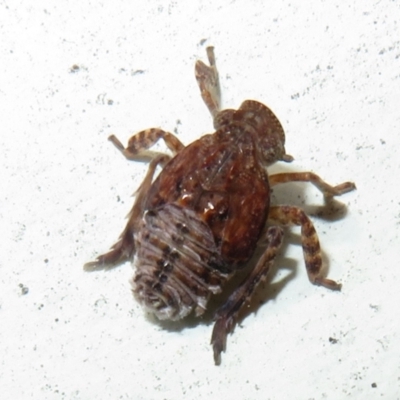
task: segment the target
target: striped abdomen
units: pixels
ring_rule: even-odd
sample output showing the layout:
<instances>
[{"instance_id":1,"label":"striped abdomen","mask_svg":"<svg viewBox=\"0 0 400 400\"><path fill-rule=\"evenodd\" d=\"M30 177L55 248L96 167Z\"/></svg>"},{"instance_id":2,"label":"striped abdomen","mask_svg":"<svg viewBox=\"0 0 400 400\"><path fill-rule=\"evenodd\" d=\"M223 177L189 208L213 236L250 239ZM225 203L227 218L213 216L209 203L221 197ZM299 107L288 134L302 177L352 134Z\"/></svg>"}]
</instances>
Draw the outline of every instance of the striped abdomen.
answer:
<instances>
[{"instance_id":1,"label":"striped abdomen","mask_svg":"<svg viewBox=\"0 0 400 400\"><path fill-rule=\"evenodd\" d=\"M137 251L136 258L136 272L132 282L134 294L147 310L153 313L160 319L178 320L186 316L194 309L197 316L204 313L209 296L220 292L222 285L229 275L223 272L223 262L216 248L215 242L211 231L207 224L200 220L194 211L183 208L175 204L166 204L153 210L147 211L143 217L142 224L135 239Z\"/></svg>"}]
</instances>

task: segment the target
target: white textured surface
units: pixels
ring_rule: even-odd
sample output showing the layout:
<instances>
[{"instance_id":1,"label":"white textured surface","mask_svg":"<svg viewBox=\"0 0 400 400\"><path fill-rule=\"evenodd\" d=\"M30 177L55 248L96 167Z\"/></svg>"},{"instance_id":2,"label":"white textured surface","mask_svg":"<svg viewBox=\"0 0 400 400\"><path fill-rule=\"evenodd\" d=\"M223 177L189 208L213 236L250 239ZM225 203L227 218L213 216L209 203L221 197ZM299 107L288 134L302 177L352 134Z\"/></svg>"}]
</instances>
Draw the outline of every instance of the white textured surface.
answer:
<instances>
[{"instance_id":1,"label":"white textured surface","mask_svg":"<svg viewBox=\"0 0 400 400\"><path fill-rule=\"evenodd\" d=\"M398 2L354 1L174 1L38 1L0 1L0 57L1 161L0 228L0 391L2 399L346 399L400 399L399 230L400 63L400 38ZM125 161L105 139L114 132L124 143L133 132L156 125L174 131L186 144L212 128L193 76L194 61L200 57L205 60L204 46L214 44L226 107L237 107L243 99L254 98L266 103L275 111L286 129L288 152L296 157L290 169L313 170L332 183L354 179L359 190L340 199L348 208L343 219L332 221L314 218L333 278L343 282L343 291L337 294L310 285L306 278L299 246L290 245L278 264L293 270L285 285L266 285L258 291L266 303L248 316L230 337L220 368L214 366L209 341L212 326L209 321L190 321L168 331L147 319L130 294L128 280L132 274L129 264L107 273L83 273L82 265L115 242L131 204L130 196L142 179L146 166ZM322 205L321 195L312 187L296 185L277 193L298 204ZM291 271L284 268L276 275L274 283ZM69 71L76 63L80 71Z\"/></svg>"}]
</instances>

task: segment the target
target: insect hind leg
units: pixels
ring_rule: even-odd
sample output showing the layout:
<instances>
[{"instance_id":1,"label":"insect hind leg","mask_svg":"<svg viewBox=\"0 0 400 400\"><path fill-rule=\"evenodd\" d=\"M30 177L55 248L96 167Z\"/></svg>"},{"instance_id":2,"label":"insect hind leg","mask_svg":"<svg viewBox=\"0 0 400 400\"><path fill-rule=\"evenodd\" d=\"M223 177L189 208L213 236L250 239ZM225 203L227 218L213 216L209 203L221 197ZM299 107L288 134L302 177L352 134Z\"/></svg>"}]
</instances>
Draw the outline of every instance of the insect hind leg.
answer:
<instances>
[{"instance_id":1,"label":"insect hind leg","mask_svg":"<svg viewBox=\"0 0 400 400\"><path fill-rule=\"evenodd\" d=\"M267 229L266 235L268 243L266 250L258 261L255 267L235 291L231 294L226 302L222 307L218 309L215 315L215 323L212 334L211 343L213 347L215 364L219 365L221 361L221 352L226 350L226 342L227 336L233 329L240 311L245 303L249 301L259 283L265 280L281 246L283 238L283 231L281 227L276 226L272 226Z\"/></svg>"},{"instance_id":2,"label":"insect hind leg","mask_svg":"<svg viewBox=\"0 0 400 400\"><path fill-rule=\"evenodd\" d=\"M341 290L341 285L334 281L323 276L321 250L317 233L314 226L309 218L304 211L297 207L291 206L275 206L270 208L268 219L270 221L284 225L297 225L301 227L301 238L304 258L308 275L310 282L316 285L320 285L332 290Z\"/></svg>"}]
</instances>

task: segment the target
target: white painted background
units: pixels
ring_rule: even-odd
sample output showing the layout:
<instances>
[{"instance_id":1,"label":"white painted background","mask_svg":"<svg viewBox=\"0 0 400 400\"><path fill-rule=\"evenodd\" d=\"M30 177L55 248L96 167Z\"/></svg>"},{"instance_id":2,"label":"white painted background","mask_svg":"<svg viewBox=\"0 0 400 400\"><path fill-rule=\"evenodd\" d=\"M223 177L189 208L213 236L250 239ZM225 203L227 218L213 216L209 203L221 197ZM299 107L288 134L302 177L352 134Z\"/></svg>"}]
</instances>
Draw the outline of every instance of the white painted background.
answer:
<instances>
[{"instance_id":1,"label":"white painted background","mask_svg":"<svg viewBox=\"0 0 400 400\"><path fill-rule=\"evenodd\" d=\"M400 133L400 48L399 7L396 1L250 0L190 1L0 1L0 173L0 390L2 399L163 399L400 399L399 239L400 225L399 157ZM106 139L113 132L125 143L133 132L156 125L175 132L186 144L213 128L192 74L196 58L205 59L205 45L215 45L225 107L238 107L243 99L254 98L270 105L286 129L288 153L295 157L290 170L313 170L332 183L355 180L358 190L341 198L343 218L317 218L323 197L309 185L291 185L276 192L277 201L303 205L313 216L329 267L329 276L344 283L341 294L311 286L306 278L296 229L293 229L272 284L261 286L257 296L265 303L249 314L231 336L220 367L214 367L210 345L211 321L192 319L175 327L163 327L146 317L131 295L128 281L133 272L128 264L109 272L84 273L81 265L107 249L119 235L132 202L131 195L142 179L147 166L126 161ZM71 73L74 64L80 69Z\"/></svg>"}]
</instances>

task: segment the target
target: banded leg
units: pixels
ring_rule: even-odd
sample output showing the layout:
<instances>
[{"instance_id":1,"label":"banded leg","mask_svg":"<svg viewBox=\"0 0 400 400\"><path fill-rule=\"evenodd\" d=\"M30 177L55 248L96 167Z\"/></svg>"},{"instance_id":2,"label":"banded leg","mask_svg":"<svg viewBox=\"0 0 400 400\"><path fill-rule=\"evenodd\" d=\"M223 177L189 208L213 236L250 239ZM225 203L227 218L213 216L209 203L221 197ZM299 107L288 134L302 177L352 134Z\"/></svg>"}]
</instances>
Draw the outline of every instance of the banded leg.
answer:
<instances>
[{"instance_id":1,"label":"banded leg","mask_svg":"<svg viewBox=\"0 0 400 400\"><path fill-rule=\"evenodd\" d=\"M196 62L195 69L195 73L196 79L200 88L202 98L209 110L213 118L217 115L220 110L221 104L221 99L219 79L218 72L216 67L214 51L214 47L207 47L206 50L210 66L208 66L199 60Z\"/></svg>"},{"instance_id":2,"label":"banded leg","mask_svg":"<svg viewBox=\"0 0 400 400\"><path fill-rule=\"evenodd\" d=\"M276 206L270 208L268 220L274 223L278 223L284 225L296 225L301 226L301 238L304 258L308 275L310 282L316 285L320 285L332 290L341 290L341 285L334 281L326 278L322 276L322 262L321 251L318 237L315 229L311 221L304 211L297 207L287 206Z\"/></svg>"},{"instance_id":3,"label":"banded leg","mask_svg":"<svg viewBox=\"0 0 400 400\"><path fill-rule=\"evenodd\" d=\"M119 140L113 135L108 138L124 156L129 160L134 160L151 159L159 155L159 153L148 151L149 148L155 144L158 140L163 139L167 146L172 152L174 156L185 147L176 136L168 132L166 132L158 128L151 128L139 132L130 138L128 142L128 146L125 148Z\"/></svg>"},{"instance_id":4,"label":"banded leg","mask_svg":"<svg viewBox=\"0 0 400 400\"><path fill-rule=\"evenodd\" d=\"M87 271L91 271L103 269L109 269L133 257L135 252L134 233L138 230L138 225L143 214L146 197L152 183L154 174L157 166L159 165L163 166L170 160L170 156L161 154L151 160L147 173L142 183L137 191L134 204L128 216L128 221L126 226L119 238L118 242L114 244L109 252L98 257L95 261L89 262L84 265L84 269Z\"/></svg>"},{"instance_id":5,"label":"banded leg","mask_svg":"<svg viewBox=\"0 0 400 400\"><path fill-rule=\"evenodd\" d=\"M216 320L212 334L211 343L213 347L215 364L219 365L221 361L221 352L226 350L226 342L227 336L233 329L240 311L244 304L249 301L257 286L261 282L265 279L272 265L281 246L283 237L283 231L281 227L273 226L268 228L266 233L268 244L265 251L250 274L231 295L223 306L217 310L214 319Z\"/></svg>"},{"instance_id":6,"label":"banded leg","mask_svg":"<svg viewBox=\"0 0 400 400\"><path fill-rule=\"evenodd\" d=\"M83 269L90 271L101 269L109 269L131 258L135 252L134 234L137 230L138 225L144 210L144 204L153 179L156 168L159 165L163 166L172 158L168 155L146 150L156 143L159 139L163 139L170 150L175 154L182 150L184 146L174 135L157 128L153 128L139 132L130 138L126 149L122 144L113 134L108 138L122 154L129 160L150 160L149 167L145 178L137 191L134 204L128 216L128 222L117 243L114 244L109 252L98 257L95 261L86 263Z\"/></svg>"},{"instance_id":7,"label":"banded leg","mask_svg":"<svg viewBox=\"0 0 400 400\"><path fill-rule=\"evenodd\" d=\"M345 182L336 186L332 186L327 183L314 173L310 172L295 172L291 173L282 173L276 174L269 176L269 181L271 186L282 183L293 182L310 182L320 190L324 195L337 196L344 194L356 189L355 183L351 182Z\"/></svg>"}]
</instances>

